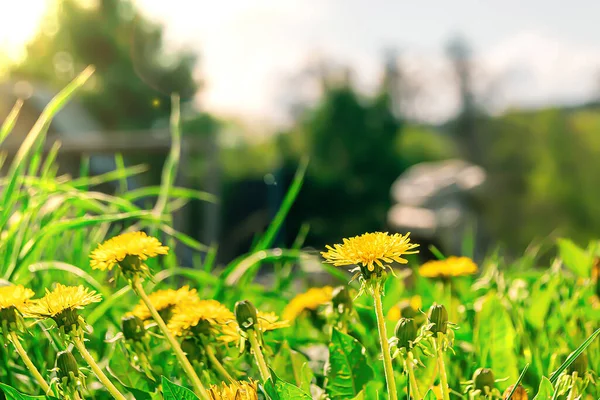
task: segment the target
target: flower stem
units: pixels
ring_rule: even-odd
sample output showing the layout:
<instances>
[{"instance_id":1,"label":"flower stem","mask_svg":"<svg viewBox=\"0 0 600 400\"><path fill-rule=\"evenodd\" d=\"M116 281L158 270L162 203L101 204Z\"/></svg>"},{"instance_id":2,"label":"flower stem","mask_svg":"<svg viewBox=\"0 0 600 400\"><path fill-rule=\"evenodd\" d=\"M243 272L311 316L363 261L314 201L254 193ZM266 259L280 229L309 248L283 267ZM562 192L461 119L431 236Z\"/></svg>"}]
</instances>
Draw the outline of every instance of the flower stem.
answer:
<instances>
[{"instance_id":1,"label":"flower stem","mask_svg":"<svg viewBox=\"0 0 600 400\"><path fill-rule=\"evenodd\" d=\"M119 391L104 373L93 358L86 348L82 338L78 337L74 337L72 341L74 345L78 350L81 355L91 368L94 373L98 379L105 387L115 399L120 400L127 400L125 396Z\"/></svg>"},{"instance_id":2,"label":"flower stem","mask_svg":"<svg viewBox=\"0 0 600 400\"><path fill-rule=\"evenodd\" d=\"M247 331L249 341L258 367L262 378L265 382L271 377L270 372L267 365L259 343L257 337L256 333L252 328Z\"/></svg>"},{"instance_id":3,"label":"flower stem","mask_svg":"<svg viewBox=\"0 0 600 400\"><path fill-rule=\"evenodd\" d=\"M227 371L222 364L218 359L215 354L213 350L210 346L205 346L205 350L208 357L213 367L220 373L222 377L229 381L232 384L235 380Z\"/></svg>"},{"instance_id":4,"label":"flower stem","mask_svg":"<svg viewBox=\"0 0 600 400\"><path fill-rule=\"evenodd\" d=\"M152 304L139 279L134 279L132 282L132 287L134 291L143 301L162 333L164 334L181 366L186 373L192 384L195 394L206 400L210 400L208 393L200 380L193 367L184 353L180 345L175 338L156 309Z\"/></svg>"},{"instance_id":5,"label":"flower stem","mask_svg":"<svg viewBox=\"0 0 600 400\"><path fill-rule=\"evenodd\" d=\"M22 346L20 340L18 336L15 332L11 331L9 335L9 339L13 344L17 352L35 379L43 390L46 395L50 394L51 390L49 386L45 380L31 360Z\"/></svg>"},{"instance_id":6,"label":"flower stem","mask_svg":"<svg viewBox=\"0 0 600 400\"><path fill-rule=\"evenodd\" d=\"M397 392L392 362L390 354L389 345L386 330L381 297L381 288L378 283L373 293L376 315L378 325L378 329L384 364L384 370L386 378L388 396L389 400L398 400Z\"/></svg>"},{"instance_id":7,"label":"flower stem","mask_svg":"<svg viewBox=\"0 0 600 400\"><path fill-rule=\"evenodd\" d=\"M440 376L440 383L443 400L449 400L449 391L448 380L445 366L444 357L441 344L441 337L437 336L434 341L435 348L436 352Z\"/></svg>"},{"instance_id":8,"label":"flower stem","mask_svg":"<svg viewBox=\"0 0 600 400\"><path fill-rule=\"evenodd\" d=\"M406 362L409 379L409 383L411 387L411 393L413 397L418 400L422 400L423 398L421 395L415 375L414 370L413 363L414 365L414 359L412 354L409 350Z\"/></svg>"}]
</instances>

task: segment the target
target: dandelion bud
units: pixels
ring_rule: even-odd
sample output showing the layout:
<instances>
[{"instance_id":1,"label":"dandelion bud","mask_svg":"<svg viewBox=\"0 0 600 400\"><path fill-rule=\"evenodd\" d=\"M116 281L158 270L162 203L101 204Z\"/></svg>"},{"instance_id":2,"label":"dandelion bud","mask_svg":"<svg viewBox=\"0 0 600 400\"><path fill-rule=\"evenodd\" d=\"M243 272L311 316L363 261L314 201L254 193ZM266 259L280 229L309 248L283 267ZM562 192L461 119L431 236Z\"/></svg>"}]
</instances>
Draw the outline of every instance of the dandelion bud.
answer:
<instances>
[{"instance_id":1,"label":"dandelion bud","mask_svg":"<svg viewBox=\"0 0 600 400\"><path fill-rule=\"evenodd\" d=\"M491 369L485 368L480 368L475 371L473 376L473 380L475 389L480 390L485 393L492 390L494 388L495 380L494 375ZM488 388L486 392L486 387Z\"/></svg>"},{"instance_id":2,"label":"dandelion bud","mask_svg":"<svg viewBox=\"0 0 600 400\"><path fill-rule=\"evenodd\" d=\"M250 302L246 300L242 301L238 301L235 305L235 313L236 319L240 328L245 331L252 328L258 321L258 312L255 306Z\"/></svg>"},{"instance_id":3,"label":"dandelion bud","mask_svg":"<svg viewBox=\"0 0 600 400\"><path fill-rule=\"evenodd\" d=\"M587 356L583 351L573 362L569 367L568 370L569 374L577 373L579 376L583 376L586 372L588 367L588 360Z\"/></svg>"},{"instance_id":4,"label":"dandelion bud","mask_svg":"<svg viewBox=\"0 0 600 400\"><path fill-rule=\"evenodd\" d=\"M398 348L405 348L409 351L412 347L412 344L415 340L417 336L417 328L416 324L414 320L409 318L401 318L398 322L395 328L395 335L398 340L397 344Z\"/></svg>"},{"instance_id":5,"label":"dandelion bud","mask_svg":"<svg viewBox=\"0 0 600 400\"><path fill-rule=\"evenodd\" d=\"M146 332L143 321L134 315L126 315L122 318L121 323L122 330L124 337L128 340L139 341L145 336Z\"/></svg>"},{"instance_id":6,"label":"dandelion bud","mask_svg":"<svg viewBox=\"0 0 600 400\"><path fill-rule=\"evenodd\" d=\"M332 295L332 302L335 310L337 310L341 312L347 310L351 310L353 307L353 302L347 287L345 286L340 286L335 288Z\"/></svg>"},{"instance_id":7,"label":"dandelion bud","mask_svg":"<svg viewBox=\"0 0 600 400\"><path fill-rule=\"evenodd\" d=\"M443 305L438 304L434 304L430 307L428 316L429 322L434 324L430 329L433 334L441 333L446 334L447 332L448 317L448 313L446 309Z\"/></svg>"},{"instance_id":8,"label":"dandelion bud","mask_svg":"<svg viewBox=\"0 0 600 400\"><path fill-rule=\"evenodd\" d=\"M7 327L14 327L17 322L17 311L16 307L12 306L5 308L0 308L0 325L2 325L6 324Z\"/></svg>"},{"instance_id":9,"label":"dandelion bud","mask_svg":"<svg viewBox=\"0 0 600 400\"><path fill-rule=\"evenodd\" d=\"M516 400L528 400L528 396L526 391L522 385L518 385L515 390L511 398L511 399ZM512 385L507 388L503 394L503 400L507 400L514 387L514 385Z\"/></svg>"},{"instance_id":10,"label":"dandelion bud","mask_svg":"<svg viewBox=\"0 0 600 400\"><path fill-rule=\"evenodd\" d=\"M56 361L57 365L57 374L61 381L65 380L69 383L76 383L79 375L79 372L77 362L71 352L67 351L63 351L58 353Z\"/></svg>"}]
</instances>

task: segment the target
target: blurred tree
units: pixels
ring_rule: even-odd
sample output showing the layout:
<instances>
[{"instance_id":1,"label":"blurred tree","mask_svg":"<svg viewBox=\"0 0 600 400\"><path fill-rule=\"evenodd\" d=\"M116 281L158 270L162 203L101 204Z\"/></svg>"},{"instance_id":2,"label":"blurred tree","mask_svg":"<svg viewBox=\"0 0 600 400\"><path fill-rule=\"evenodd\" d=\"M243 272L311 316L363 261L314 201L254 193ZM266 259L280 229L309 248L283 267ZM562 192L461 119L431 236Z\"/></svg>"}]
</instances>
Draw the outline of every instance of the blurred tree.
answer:
<instances>
[{"instance_id":1,"label":"blurred tree","mask_svg":"<svg viewBox=\"0 0 600 400\"><path fill-rule=\"evenodd\" d=\"M450 131L455 137L465 159L477 164L481 163L483 156L482 151L481 138L478 134L478 127L476 123L478 117L479 111L476 105L475 97L473 89L473 67L471 59L471 53L467 43L462 37L456 36L447 44L447 53L453 69L460 105L459 113L450 123Z\"/></svg>"},{"instance_id":2,"label":"blurred tree","mask_svg":"<svg viewBox=\"0 0 600 400\"><path fill-rule=\"evenodd\" d=\"M143 17L130 0L55 0L48 5L49 11L38 33L27 47L27 55L23 62L13 67L11 73L14 78L32 80L34 84L40 82L60 88L86 66L92 63L96 68L96 73L88 90L79 97L89 110L107 130L149 129L157 119L168 117L170 110L169 95L177 91L184 101L192 98L198 89L198 83L193 76L193 70L197 57L189 52L165 52L162 27Z\"/></svg>"},{"instance_id":3,"label":"blurred tree","mask_svg":"<svg viewBox=\"0 0 600 400\"><path fill-rule=\"evenodd\" d=\"M315 109L309 112L297 130L288 135L302 134L306 136L305 151L311 158L304 187L292 212L289 232L296 232L301 223L308 222L312 228L308 243L319 246L343 237L352 236L370 230L380 230L385 228L387 212L390 205L390 186L406 166L397 152L397 140L402 128L402 122L394 113L393 97L397 74L390 61L379 92L373 98L361 98L353 87L349 71L342 73L342 78L336 80L333 74L323 77L324 94Z\"/></svg>"}]
</instances>

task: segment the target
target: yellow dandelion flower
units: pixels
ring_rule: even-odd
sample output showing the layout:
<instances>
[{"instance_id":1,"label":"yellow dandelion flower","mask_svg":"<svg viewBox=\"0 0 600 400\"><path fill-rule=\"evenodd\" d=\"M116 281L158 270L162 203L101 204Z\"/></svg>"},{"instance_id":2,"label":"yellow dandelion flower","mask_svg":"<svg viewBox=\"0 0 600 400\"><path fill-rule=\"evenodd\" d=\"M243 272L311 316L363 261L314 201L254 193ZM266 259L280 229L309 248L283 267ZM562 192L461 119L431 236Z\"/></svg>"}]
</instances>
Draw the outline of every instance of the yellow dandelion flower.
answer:
<instances>
[{"instance_id":1,"label":"yellow dandelion flower","mask_svg":"<svg viewBox=\"0 0 600 400\"><path fill-rule=\"evenodd\" d=\"M327 251L321 253L326 262L336 266L357 265L365 268L370 272L375 271L375 267L385 268L384 264L388 265L394 261L405 265L408 261L401 256L408 254L413 254L418 253L418 250L414 250L419 244L410 243L409 234L404 235L398 234L390 234L386 232L375 232L373 233L367 233L347 239L343 239L343 244L336 244L332 247L326 245Z\"/></svg>"},{"instance_id":2,"label":"yellow dandelion flower","mask_svg":"<svg viewBox=\"0 0 600 400\"><path fill-rule=\"evenodd\" d=\"M152 305L153 305L166 322L168 322L172 316L176 307L181 306L179 307L195 306L200 300L195 289L190 289L189 286L185 286L176 290L171 289L155 291L148 296ZM144 321L151 319L152 316L146 305L142 301L137 305L135 306L131 314L134 315Z\"/></svg>"},{"instance_id":3,"label":"yellow dandelion flower","mask_svg":"<svg viewBox=\"0 0 600 400\"><path fill-rule=\"evenodd\" d=\"M451 256L444 260L434 260L426 263L419 267L418 271L421 276L431 278L445 278L468 275L472 275L478 272L478 266L468 257L459 257Z\"/></svg>"},{"instance_id":4,"label":"yellow dandelion flower","mask_svg":"<svg viewBox=\"0 0 600 400\"><path fill-rule=\"evenodd\" d=\"M401 301L392 307L389 311L387 315L387 319L391 321L398 321L401 317L408 318L414 318L418 315L419 311L422 307L422 300L421 296L415 295L409 299L405 299Z\"/></svg>"},{"instance_id":5,"label":"yellow dandelion flower","mask_svg":"<svg viewBox=\"0 0 600 400\"><path fill-rule=\"evenodd\" d=\"M168 253L169 248L163 245L158 239L149 236L144 232L137 231L122 234L112 238L99 245L90 255L90 264L93 269L106 270L111 270L115 265L119 265L124 273L147 273L147 268L143 262L149 258L155 257L161 254L163 255Z\"/></svg>"},{"instance_id":6,"label":"yellow dandelion flower","mask_svg":"<svg viewBox=\"0 0 600 400\"><path fill-rule=\"evenodd\" d=\"M33 300L26 304L23 312L26 317L41 319L52 318L56 323L63 333L69 333L85 325L83 319L77 314L77 310L82 309L87 305L101 301L101 295L82 286L66 286L58 283L53 291L46 290L46 295L42 298Z\"/></svg>"},{"instance_id":7,"label":"yellow dandelion flower","mask_svg":"<svg viewBox=\"0 0 600 400\"><path fill-rule=\"evenodd\" d=\"M315 310L320 306L331 302L333 295L333 288L329 286L318 288L310 288L307 292L300 294L293 298L289 304L285 308L282 314L283 319L290 321L294 320L306 310Z\"/></svg>"},{"instance_id":8,"label":"yellow dandelion flower","mask_svg":"<svg viewBox=\"0 0 600 400\"><path fill-rule=\"evenodd\" d=\"M257 395L258 386L256 381L251 380L249 381L236 381L228 385L224 383L218 386L216 385L211 385L209 392L209 400L258 400L258 393Z\"/></svg>"},{"instance_id":9,"label":"yellow dandelion flower","mask_svg":"<svg viewBox=\"0 0 600 400\"><path fill-rule=\"evenodd\" d=\"M34 292L31 290L21 285L10 285L0 287L0 332L6 333L12 331L20 330L24 326L21 315L30 298L34 296Z\"/></svg>"},{"instance_id":10,"label":"yellow dandelion flower","mask_svg":"<svg viewBox=\"0 0 600 400\"><path fill-rule=\"evenodd\" d=\"M176 336L183 336L189 333L194 334L196 331L210 333L222 326L236 319L234 315L227 307L215 300L200 300L194 303L193 307L177 306L174 311L173 316L168 323L168 327Z\"/></svg>"},{"instance_id":11,"label":"yellow dandelion flower","mask_svg":"<svg viewBox=\"0 0 600 400\"><path fill-rule=\"evenodd\" d=\"M21 285L9 285L0 287L0 311L10 308L14 308L20 310L23 308L30 298L34 296L34 292L31 290Z\"/></svg>"},{"instance_id":12,"label":"yellow dandelion flower","mask_svg":"<svg viewBox=\"0 0 600 400\"><path fill-rule=\"evenodd\" d=\"M261 331L264 332L284 328L289 327L290 325L289 321L285 320L279 320L279 317L273 312L262 312L258 311L258 324Z\"/></svg>"}]
</instances>

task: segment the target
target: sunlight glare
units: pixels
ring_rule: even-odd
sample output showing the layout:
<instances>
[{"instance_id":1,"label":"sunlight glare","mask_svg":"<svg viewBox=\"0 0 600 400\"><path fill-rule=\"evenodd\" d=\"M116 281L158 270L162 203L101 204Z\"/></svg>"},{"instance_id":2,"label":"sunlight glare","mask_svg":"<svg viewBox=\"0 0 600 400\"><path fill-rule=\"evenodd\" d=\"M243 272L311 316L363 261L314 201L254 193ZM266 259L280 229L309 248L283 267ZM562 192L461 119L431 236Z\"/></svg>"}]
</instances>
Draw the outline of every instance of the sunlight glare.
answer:
<instances>
[{"instance_id":1,"label":"sunlight glare","mask_svg":"<svg viewBox=\"0 0 600 400\"><path fill-rule=\"evenodd\" d=\"M34 36L47 8L48 4L50 0L30 0L8 1L2 0L0 3L0 54L4 55L12 59L17 59L23 56L24 48L25 44Z\"/></svg>"}]
</instances>

